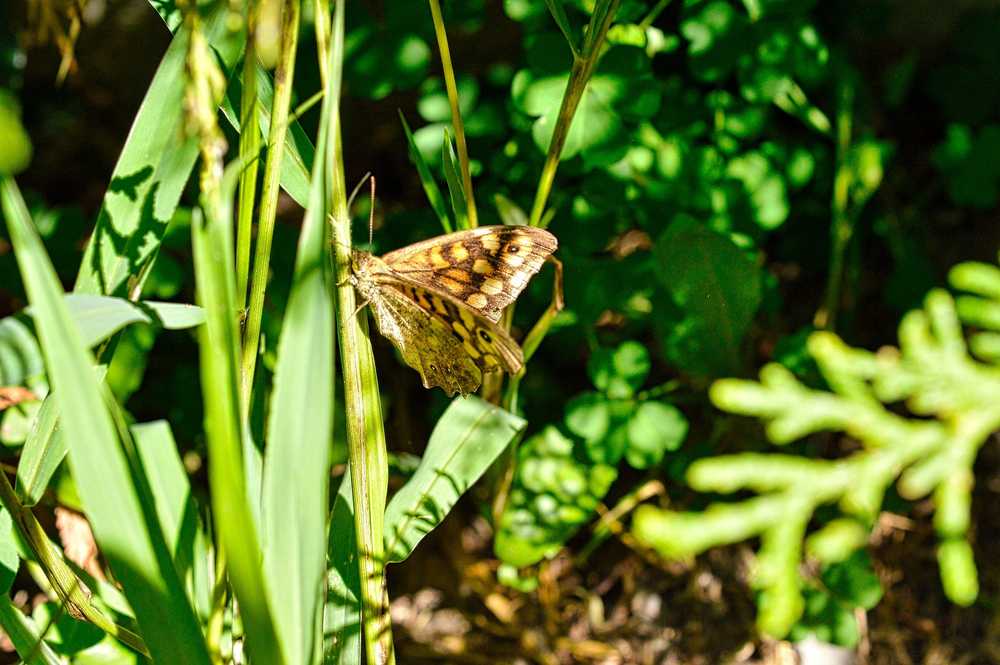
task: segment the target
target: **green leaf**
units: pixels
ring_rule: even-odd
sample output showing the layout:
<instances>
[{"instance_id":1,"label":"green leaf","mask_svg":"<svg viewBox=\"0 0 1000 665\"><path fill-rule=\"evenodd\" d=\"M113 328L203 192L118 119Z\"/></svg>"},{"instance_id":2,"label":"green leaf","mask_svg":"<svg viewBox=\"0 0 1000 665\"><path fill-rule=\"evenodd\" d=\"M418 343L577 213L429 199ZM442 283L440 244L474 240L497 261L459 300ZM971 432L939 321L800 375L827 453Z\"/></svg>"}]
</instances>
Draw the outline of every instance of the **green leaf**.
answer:
<instances>
[{"instance_id":1,"label":"green leaf","mask_svg":"<svg viewBox=\"0 0 1000 665\"><path fill-rule=\"evenodd\" d=\"M688 433L688 422L682 412L672 405L657 401L648 401L640 404L628 422L628 447L625 452L625 456L630 465L638 469L648 469L658 464L667 450L673 451L678 449Z\"/></svg>"},{"instance_id":2,"label":"green leaf","mask_svg":"<svg viewBox=\"0 0 1000 665\"><path fill-rule=\"evenodd\" d=\"M288 663L308 663L315 650L315 627L320 618L325 558L330 456L333 421L334 383L334 309L327 236L327 219L332 213L331 191L332 175L328 170L330 147L330 114L325 112L316 146L324 157L314 162L309 202L299 239L294 277L278 343L272 400L267 427L267 445L263 471L263 509L264 567L270 587L271 604Z\"/></svg>"},{"instance_id":3,"label":"green leaf","mask_svg":"<svg viewBox=\"0 0 1000 665\"><path fill-rule=\"evenodd\" d=\"M220 199L224 210L218 212L219 219L204 219L199 208L195 212L192 228L193 253L198 301L205 311L206 324L199 327L200 369L204 409L204 425L210 460L209 475L213 515L226 517L214 520L218 539L227 554L228 572L246 629L248 651L253 659L278 664L284 661L268 602L267 583L262 573L258 528L252 506L259 503L259 498L248 494L243 452L250 436L244 430L240 411L237 327L231 209L230 197L235 183L235 172L229 169Z\"/></svg>"},{"instance_id":4,"label":"green leaf","mask_svg":"<svg viewBox=\"0 0 1000 665\"><path fill-rule=\"evenodd\" d=\"M450 195L452 210L458 229L468 229L467 206L462 181L457 168L457 159L448 129L444 127L444 141L442 147L442 160L444 172Z\"/></svg>"},{"instance_id":5,"label":"green leaf","mask_svg":"<svg viewBox=\"0 0 1000 665\"><path fill-rule=\"evenodd\" d=\"M741 344L762 299L762 276L760 267L728 238L705 227L690 218L680 217L675 220L657 240L654 250L658 274L671 303L679 312L675 320L661 320L667 357L675 366L696 374L711 375L737 371L741 364Z\"/></svg>"},{"instance_id":6,"label":"green leaf","mask_svg":"<svg viewBox=\"0 0 1000 665\"><path fill-rule=\"evenodd\" d=\"M586 441L601 441L608 433L611 426L612 415L609 401L606 396L595 392L588 392L577 396L569 401L565 408L565 419L566 427L572 432Z\"/></svg>"},{"instance_id":7,"label":"green leaf","mask_svg":"<svg viewBox=\"0 0 1000 665\"><path fill-rule=\"evenodd\" d=\"M351 472L348 468L342 477L332 510L328 538L327 594L323 617L324 651L324 665L361 665L361 596L357 544L354 523L353 495L351 487Z\"/></svg>"},{"instance_id":8,"label":"green leaf","mask_svg":"<svg viewBox=\"0 0 1000 665\"><path fill-rule=\"evenodd\" d=\"M414 140L413 134L401 111L400 118L408 142L410 159L416 168L429 203L436 214L445 232L449 233L454 230L449 216L444 198L428 166Z\"/></svg>"},{"instance_id":9,"label":"green leaf","mask_svg":"<svg viewBox=\"0 0 1000 665\"><path fill-rule=\"evenodd\" d=\"M197 157L197 144L193 138L182 142L177 139L183 134L185 71L188 42L187 32L182 30L173 39L142 102L113 173L96 225L85 252L74 290L88 294L122 295L129 277L136 276L147 262L153 259L168 222L172 217ZM242 39L230 32L229 7L218 5L202 23L205 35L227 68L232 67L241 53Z\"/></svg>"},{"instance_id":10,"label":"green leaf","mask_svg":"<svg viewBox=\"0 0 1000 665\"><path fill-rule=\"evenodd\" d=\"M625 341L615 349L600 348L592 353L587 365L588 373L595 386L612 398L619 399L629 398L643 385L651 367L649 353L645 346L635 341Z\"/></svg>"},{"instance_id":11,"label":"green leaf","mask_svg":"<svg viewBox=\"0 0 1000 665\"><path fill-rule=\"evenodd\" d=\"M143 323L171 330L185 329L201 325L204 321L204 313L201 308L193 305L147 301L143 302L135 302L120 298L82 294L66 294L65 299L68 310L80 329L85 345L92 347L109 338L116 332L133 323ZM32 315L32 308L27 308L26 312Z\"/></svg>"},{"instance_id":12,"label":"green leaf","mask_svg":"<svg viewBox=\"0 0 1000 665\"><path fill-rule=\"evenodd\" d=\"M402 561L408 556L424 536L440 523L464 492L475 483L503 450L522 434L527 424L524 420L478 398L470 397L454 399L435 427L419 467L410 480L396 494L387 506L385 519L386 551L389 561Z\"/></svg>"},{"instance_id":13,"label":"green leaf","mask_svg":"<svg viewBox=\"0 0 1000 665\"><path fill-rule=\"evenodd\" d=\"M150 518L151 498L143 492L144 482L136 474L135 460L125 456L102 398L102 390L92 370L93 361L83 344L82 336L69 315L56 274L36 233L16 185L9 179L0 180L0 198L24 284L35 311L36 323L54 394L65 426L75 434L69 441L70 461L76 483L101 550L126 592L152 656L165 662L210 663L201 628L185 596L155 518Z\"/></svg>"},{"instance_id":14,"label":"green leaf","mask_svg":"<svg viewBox=\"0 0 1000 665\"><path fill-rule=\"evenodd\" d=\"M208 546L197 506L192 496L188 476L181 459L169 423L161 420L131 426L137 449L148 478L151 491L155 501L156 510L166 543L179 573L185 582L190 599L203 619L209 616L213 581L210 575Z\"/></svg>"},{"instance_id":15,"label":"green leaf","mask_svg":"<svg viewBox=\"0 0 1000 665\"><path fill-rule=\"evenodd\" d=\"M43 401L25 441L17 471L16 490L18 497L25 506L32 506L38 503L56 470L63 460L67 451L65 438L59 430L59 420L58 403L51 392ZM104 368L101 366L99 380L103 380Z\"/></svg>"},{"instance_id":16,"label":"green leaf","mask_svg":"<svg viewBox=\"0 0 1000 665\"><path fill-rule=\"evenodd\" d=\"M871 609L875 607L882 598L883 592L879 579L874 570L870 556L863 550L858 550L849 558L843 562L830 565L822 572L821 577L824 583L841 601L850 606Z\"/></svg>"},{"instance_id":17,"label":"green leaf","mask_svg":"<svg viewBox=\"0 0 1000 665\"><path fill-rule=\"evenodd\" d=\"M32 155L32 147L30 139L20 119L20 110L15 98L4 89L0 87L0 176L8 175L13 176L25 170L30 163Z\"/></svg>"},{"instance_id":18,"label":"green leaf","mask_svg":"<svg viewBox=\"0 0 1000 665\"><path fill-rule=\"evenodd\" d=\"M4 593L0 598L0 626L9 638L19 656L30 665L62 665L63 661L56 654L49 645L42 641L42 632L32 619L28 618L12 603L10 597Z\"/></svg>"},{"instance_id":19,"label":"green leaf","mask_svg":"<svg viewBox=\"0 0 1000 665\"><path fill-rule=\"evenodd\" d=\"M544 0L549 11L566 40L567 44L576 56L580 55L577 39L571 26L562 4L562 0Z\"/></svg>"},{"instance_id":20,"label":"green leaf","mask_svg":"<svg viewBox=\"0 0 1000 665\"><path fill-rule=\"evenodd\" d=\"M0 383L5 386L27 385L32 386L44 382L45 375L43 358L33 331L22 319L23 317L11 316L0 319Z\"/></svg>"},{"instance_id":21,"label":"green leaf","mask_svg":"<svg viewBox=\"0 0 1000 665\"><path fill-rule=\"evenodd\" d=\"M617 475L616 467L603 464L594 464L586 461L586 455L555 427L549 426L522 444L518 452L518 465L509 500L498 526L494 547L496 555L506 564L517 567L529 566L557 552L565 541L591 518L598 502L605 496Z\"/></svg>"},{"instance_id":22,"label":"green leaf","mask_svg":"<svg viewBox=\"0 0 1000 665\"><path fill-rule=\"evenodd\" d=\"M749 198L754 220L762 229L772 230L784 223L790 211L785 182L766 157L759 152L751 152L730 160L727 169L727 175L741 182Z\"/></svg>"},{"instance_id":23,"label":"green leaf","mask_svg":"<svg viewBox=\"0 0 1000 665\"><path fill-rule=\"evenodd\" d=\"M20 560L10 513L5 509L0 509L0 589L5 597L8 594L19 568Z\"/></svg>"}]
</instances>

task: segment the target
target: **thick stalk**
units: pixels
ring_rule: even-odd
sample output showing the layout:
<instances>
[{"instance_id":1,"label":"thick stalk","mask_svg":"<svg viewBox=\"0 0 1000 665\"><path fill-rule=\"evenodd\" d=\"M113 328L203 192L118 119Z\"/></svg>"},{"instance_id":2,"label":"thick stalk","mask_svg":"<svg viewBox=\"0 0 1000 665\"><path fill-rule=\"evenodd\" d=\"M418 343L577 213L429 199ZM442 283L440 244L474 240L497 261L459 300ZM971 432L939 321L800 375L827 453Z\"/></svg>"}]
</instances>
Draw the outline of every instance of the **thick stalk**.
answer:
<instances>
[{"instance_id":1,"label":"thick stalk","mask_svg":"<svg viewBox=\"0 0 1000 665\"><path fill-rule=\"evenodd\" d=\"M358 313L354 289L350 282L352 253L349 210L343 163L339 101L341 88L344 33L344 0L337 0L331 36L331 118L332 159L329 166L332 180L332 222L336 283L337 322L344 387L349 462L354 506L355 530L357 538L366 662L372 665L389 665L395 661L384 573L383 517L387 491L387 458L379 392L367 321L367 312Z\"/></svg>"},{"instance_id":2,"label":"thick stalk","mask_svg":"<svg viewBox=\"0 0 1000 665\"><path fill-rule=\"evenodd\" d=\"M241 376L241 401L245 416L249 410L250 396L258 353L265 292L270 265L270 256L279 190L281 168L287 128L300 16L300 0L286 0L282 14L282 40L278 63L275 73L275 87L270 122L262 195L259 210L258 232L254 258L251 292L242 349Z\"/></svg>"},{"instance_id":3,"label":"thick stalk","mask_svg":"<svg viewBox=\"0 0 1000 665\"><path fill-rule=\"evenodd\" d=\"M467 214L470 228L478 226L477 213L473 193L469 156L460 108L456 79L451 59L450 51L441 11L439 0L428 0L430 8L441 59L446 88L451 110L452 122L455 135L458 156L467 206Z\"/></svg>"}]
</instances>

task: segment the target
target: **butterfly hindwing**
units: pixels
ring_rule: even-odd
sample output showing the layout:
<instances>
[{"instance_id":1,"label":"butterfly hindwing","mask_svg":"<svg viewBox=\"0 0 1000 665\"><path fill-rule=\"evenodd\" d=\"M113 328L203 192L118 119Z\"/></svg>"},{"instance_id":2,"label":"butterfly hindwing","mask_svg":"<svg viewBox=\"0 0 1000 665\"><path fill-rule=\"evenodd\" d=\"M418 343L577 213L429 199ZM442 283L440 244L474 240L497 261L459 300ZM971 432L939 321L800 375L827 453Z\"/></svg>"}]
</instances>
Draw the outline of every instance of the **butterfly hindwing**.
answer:
<instances>
[{"instance_id":1,"label":"butterfly hindwing","mask_svg":"<svg viewBox=\"0 0 1000 665\"><path fill-rule=\"evenodd\" d=\"M518 297L532 276L538 272L545 260L557 248L557 241L551 233L539 228L524 226L489 226L448 234L410 245L385 255L382 259L390 270L406 282L444 294L471 308L494 323L498 321L503 310Z\"/></svg>"},{"instance_id":2,"label":"butterfly hindwing","mask_svg":"<svg viewBox=\"0 0 1000 665\"><path fill-rule=\"evenodd\" d=\"M481 383L483 374L491 371L502 370L512 373L519 371L523 363L520 347L501 328L458 303L433 292L410 285L383 283L370 303L380 333L391 340L399 350L405 362L419 372L425 387L441 386L449 395L472 393Z\"/></svg>"}]
</instances>

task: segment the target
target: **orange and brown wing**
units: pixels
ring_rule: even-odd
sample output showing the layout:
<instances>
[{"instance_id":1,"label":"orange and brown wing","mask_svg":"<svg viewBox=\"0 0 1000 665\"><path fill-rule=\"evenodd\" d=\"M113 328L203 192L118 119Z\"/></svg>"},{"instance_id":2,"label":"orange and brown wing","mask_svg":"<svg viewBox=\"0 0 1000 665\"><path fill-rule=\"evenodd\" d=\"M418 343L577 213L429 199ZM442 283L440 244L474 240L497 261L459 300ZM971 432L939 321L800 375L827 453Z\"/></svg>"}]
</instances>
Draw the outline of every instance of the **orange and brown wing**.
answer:
<instances>
[{"instance_id":1,"label":"orange and brown wing","mask_svg":"<svg viewBox=\"0 0 1000 665\"><path fill-rule=\"evenodd\" d=\"M494 323L498 321L503 310L518 297L532 276L538 272L546 259L557 247L557 240L550 232L538 228L525 226L488 226L440 236L399 249L381 257L388 268L405 282L444 294L471 308Z\"/></svg>"}]
</instances>

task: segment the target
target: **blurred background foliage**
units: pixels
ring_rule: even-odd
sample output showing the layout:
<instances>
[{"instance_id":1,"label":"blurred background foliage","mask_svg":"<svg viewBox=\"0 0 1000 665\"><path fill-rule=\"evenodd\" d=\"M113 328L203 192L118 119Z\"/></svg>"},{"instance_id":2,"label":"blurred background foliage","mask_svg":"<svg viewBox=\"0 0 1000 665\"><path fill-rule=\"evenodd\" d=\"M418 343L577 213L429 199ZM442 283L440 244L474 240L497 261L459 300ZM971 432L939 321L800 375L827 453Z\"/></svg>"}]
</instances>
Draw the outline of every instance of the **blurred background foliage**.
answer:
<instances>
[{"instance_id":1,"label":"blurred background foliage","mask_svg":"<svg viewBox=\"0 0 1000 665\"><path fill-rule=\"evenodd\" d=\"M812 330L833 329L850 345L873 348L894 342L897 322L962 259L993 262L997 248L1000 132L1000 8L988 0L937 3L924 0L624 0L572 126L549 205L565 271L566 307L531 363L519 398L530 432L512 456L515 473L494 502L495 553L510 584L534 587L536 567L568 544L577 553L602 536L597 527L576 535L610 508L629 503L649 479L662 479L662 503L698 511L713 497L688 490L684 473L698 460L724 453L768 448L762 428L714 410L706 389L715 378L751 376L766 362L779 362L807 387L827 387L806 345ZM66 17L31 23L24 3L3 3L0 17L0 168L17 172L63 284L71 284L117 152L169 35L146 3L89 1L79 16L82 30L71 54L55 29L70 30ZM518 218L530 207L573 56L542 0L444 2L482 225ZM349 183L371 170L379 180L374 249L380 253L440 232L409 155L401 114L421 155L441 183L443 139L451 118L426 5L407 0L349 3L344 120ZM131 326L121 340L107 380L136 421L167 416L195 474L204 451L194 334ZM852 646L860 636L854 608L872 608L883 594L871 559L859 552L816 574L806 586L801 619L792 632ZM392 451L417 454L446 402L441 391L428 392L381 341L377 350ZM182 206L171 222L143 296L193 302L188 207ZM264 318L265 368L269 370L290 280L301 210L287 197L279 210L269 304ZM0 301L5 315L24 306L9 242L0 237ZM543 272L520 300L514 330L525 330L548 303L552 276ZM297 103L321 88L311 40L303 40L295 81ZM792 445L794 452L819 459L852 451L851 440L820 435ZM25 407L5 412L2 441L12 456L25 435ZM570 32L582 30L593 1L563 2ZM891 511L910 515L921 508L890 493ZM0 369L10 344L17 333L0 329ZM641 548L624 538L627 548L604 550L612 560ZM317 122L315 107L300 118L312 136ZM928 582L917 582L920 592L941 593Z\"/></svg>"}]
</instances>

